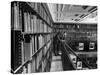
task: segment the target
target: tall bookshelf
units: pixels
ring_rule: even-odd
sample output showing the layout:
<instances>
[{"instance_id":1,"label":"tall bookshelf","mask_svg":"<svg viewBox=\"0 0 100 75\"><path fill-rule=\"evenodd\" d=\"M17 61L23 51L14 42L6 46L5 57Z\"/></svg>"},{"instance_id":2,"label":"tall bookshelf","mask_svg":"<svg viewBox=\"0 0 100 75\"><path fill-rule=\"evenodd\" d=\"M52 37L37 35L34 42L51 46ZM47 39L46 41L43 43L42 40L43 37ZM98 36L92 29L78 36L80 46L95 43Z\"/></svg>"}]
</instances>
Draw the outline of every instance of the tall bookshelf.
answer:
<instances>
[{"instance_id":1,"label":"tall bookshelf","mask_svg":"<svg viewBox=\"0 0 100 75\"><path fill-rule=\"evenodd\" d=\"M50 66L52 54L52 19L48 10L48 8L46 4L44 3L37 3L27 2L13 1L15 2L11 2L11 37L13 40L11 42L11 67L12 71L11 72L16 74L19 73L27 73L42 72L46 72L50 70Z\"/></svg>"}]
</instances>

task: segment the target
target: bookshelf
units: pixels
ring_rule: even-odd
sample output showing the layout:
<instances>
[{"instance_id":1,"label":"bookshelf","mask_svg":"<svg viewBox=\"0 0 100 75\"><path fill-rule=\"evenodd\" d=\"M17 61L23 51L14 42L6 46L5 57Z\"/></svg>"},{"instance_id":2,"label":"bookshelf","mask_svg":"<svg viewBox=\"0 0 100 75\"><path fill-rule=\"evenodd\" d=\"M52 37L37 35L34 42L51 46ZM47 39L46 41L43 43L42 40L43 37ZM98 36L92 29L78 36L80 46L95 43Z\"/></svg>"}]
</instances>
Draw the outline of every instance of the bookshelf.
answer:
<instances>
[{"instance_id":1,"label":"bookshelf","mask_svg":"<svg viewBox=\"0 0 100 75\"><path fill-rule=\"evenodd\" d=\"M92 69L96 69L97 67L97 62L96 64L97 60L97 24L87 24L71 23L54 23L54 28L53 32L59 32L63 35L61 36L64 37L64 42L61 43L66 43L66 49L67 47L71 49L67 49L64 51L68 50L71 52L68 54L73 55L74 53L74 56L70 56L72 60L72 64L73 62L77 70L78 69L90 69L88 68ZM64 53L62 59L63 57L63 59L67 57L65 55L64 57ZM67 63L66 60L65 62ZM62 39L61 40L62 42Z\"/></svg>"},{"instance_id":2,"label":"bookshelf","mask_svg":"<svg viewBox=\"0 0 100 75\"><path fill-rule=\"evenodd\" d=\"M80 51L79 49L80 45L79 47L79 44L82 43L85 45L83 47L85 48L82 50L81 51L89 51L87 52L93 51L97 51L97 24L88 24L74 23L54 23L54 28L53 32L58 32L62 33L63 36L65 32L66 33L65 40L71 47L72 48L74 49L72 50L79 51ZM93 49L90 48L90 46L93 47ZM77 27L78 25L79 27L80 28ZM92 46L91 45L92 42Z\"/></svg>"},{"instance_id":3,"label":"bookshelf","mask_svg":"<svg viewBox=\"0 0 100 75\"><path fill-rule=\"evenodd\" d=\"M11 47L12 45L11 52L11 58L12 56L11 63L11 68L13 71L11 72L15 74L22 73L28 73L41 72L45 72L49 71L50 67L51 59L52 55L52 28L53 30L52 23L52 19L48 10L48 8L46 4L44 3L35 3L29 2L13 1L15 2L11 2L11 37L13 40L11 42Z\"/></svg>"}]
</instances>

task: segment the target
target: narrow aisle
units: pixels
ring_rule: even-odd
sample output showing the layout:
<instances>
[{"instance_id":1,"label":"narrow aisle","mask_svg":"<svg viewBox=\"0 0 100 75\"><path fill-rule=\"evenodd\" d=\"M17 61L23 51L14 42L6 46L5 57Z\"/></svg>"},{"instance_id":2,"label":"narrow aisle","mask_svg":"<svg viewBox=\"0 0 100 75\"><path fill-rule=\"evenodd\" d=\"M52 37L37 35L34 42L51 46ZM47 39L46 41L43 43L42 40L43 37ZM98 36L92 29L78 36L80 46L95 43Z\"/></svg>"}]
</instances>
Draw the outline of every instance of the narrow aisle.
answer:
<instances>
[{"instance_id":1,"label":"narrow aisle","mask_svg":"<svg viewBox=\"0 0 100 75\"><path fill-rule=\"evenodd\" d=\"M53 54L52 58L51 67L50 71L52 72L57 71L63 71L62 62L60 54L59 56L54 56Z\"/></svg>"}]
</instances>

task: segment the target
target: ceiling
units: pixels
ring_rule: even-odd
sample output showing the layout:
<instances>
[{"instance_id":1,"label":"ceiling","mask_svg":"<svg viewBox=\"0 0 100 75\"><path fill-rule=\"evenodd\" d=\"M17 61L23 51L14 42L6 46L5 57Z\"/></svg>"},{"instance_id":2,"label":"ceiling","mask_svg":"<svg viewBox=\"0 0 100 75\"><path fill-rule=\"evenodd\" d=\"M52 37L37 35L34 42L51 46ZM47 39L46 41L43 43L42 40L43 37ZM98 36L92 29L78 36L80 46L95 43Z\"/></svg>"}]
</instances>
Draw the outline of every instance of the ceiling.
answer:
<instances>
[{"instance_id":1,"label":"ceiling","mask_svg":"<svg viewBox=\"0 0 100 75\"><path fill-rule=\"evenodd\" d=\"M67 5L63 4L59 4L49 3L47 4L49 9L54 22L61 22L65 23L63 22L68 23L97 23L97 7L95 6L90 6L84 5L86 6L80 5L73 5L65 4Z\"/></svg>"}]
</instances>

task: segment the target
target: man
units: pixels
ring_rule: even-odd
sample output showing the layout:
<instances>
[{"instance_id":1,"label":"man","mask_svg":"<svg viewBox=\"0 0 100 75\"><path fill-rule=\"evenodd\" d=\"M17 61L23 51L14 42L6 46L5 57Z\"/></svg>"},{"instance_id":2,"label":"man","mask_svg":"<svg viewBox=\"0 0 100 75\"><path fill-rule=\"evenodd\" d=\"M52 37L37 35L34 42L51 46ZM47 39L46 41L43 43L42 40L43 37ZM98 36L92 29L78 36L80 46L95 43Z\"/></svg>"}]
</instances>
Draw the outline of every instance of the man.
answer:
<instances>
[{"instance_id":1,"label":"man","mask_svg":"<svg viewBox=\"0 0 100 75\"><path fill-rule=\"evenodd\" d=\"M53 45L54 55L57 56L58 54L59 49L59 45L58 41L59 41L58 37L59 33L58 33L54 36L53 41Z\"/></svg>"}]
</instances>

